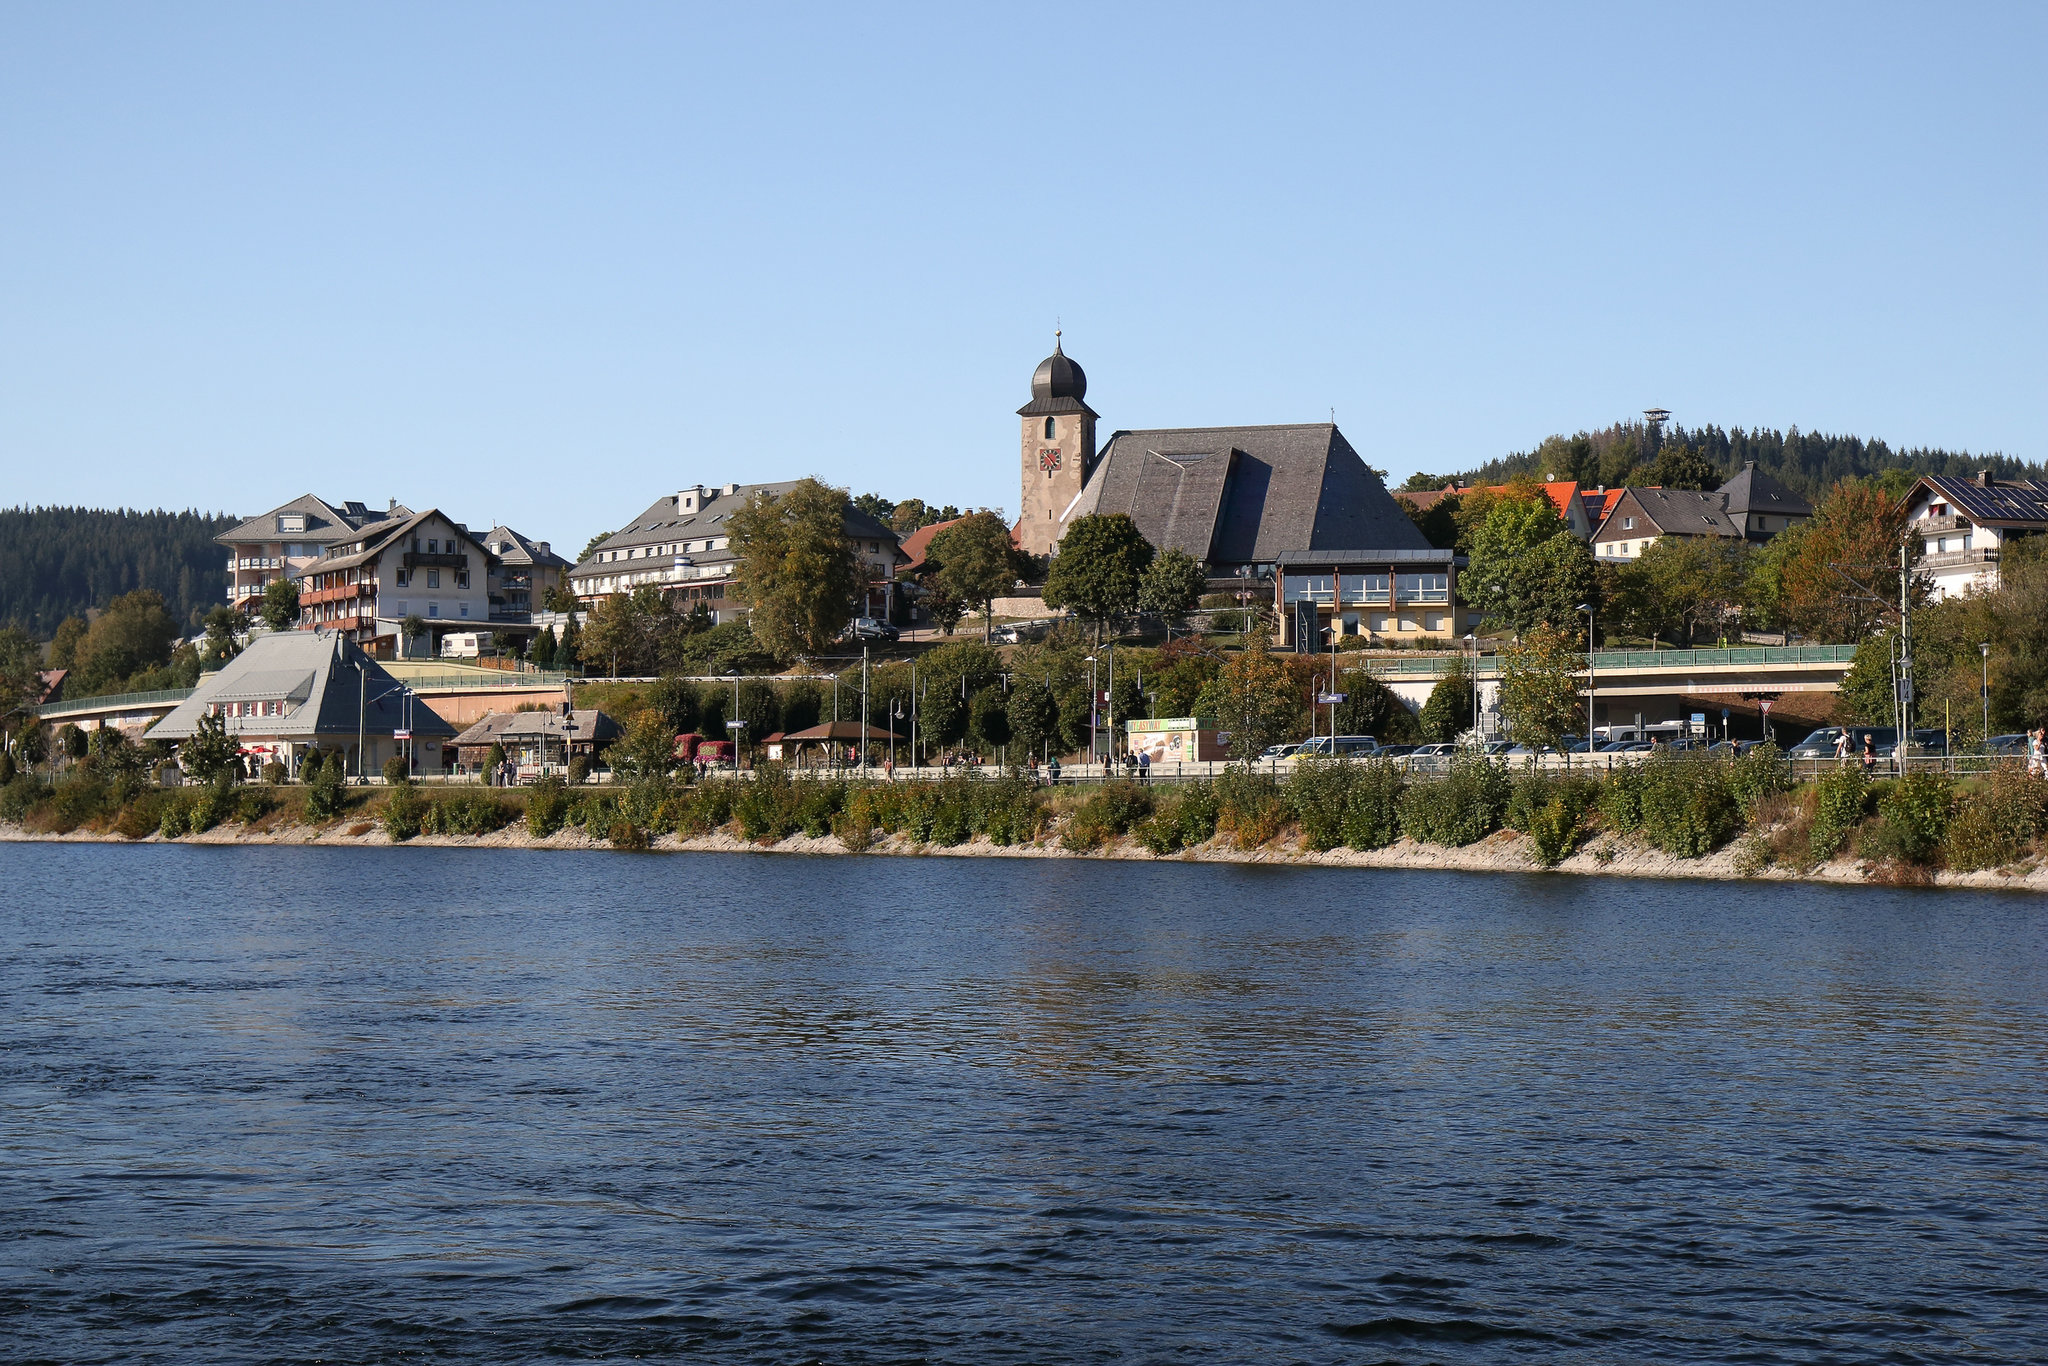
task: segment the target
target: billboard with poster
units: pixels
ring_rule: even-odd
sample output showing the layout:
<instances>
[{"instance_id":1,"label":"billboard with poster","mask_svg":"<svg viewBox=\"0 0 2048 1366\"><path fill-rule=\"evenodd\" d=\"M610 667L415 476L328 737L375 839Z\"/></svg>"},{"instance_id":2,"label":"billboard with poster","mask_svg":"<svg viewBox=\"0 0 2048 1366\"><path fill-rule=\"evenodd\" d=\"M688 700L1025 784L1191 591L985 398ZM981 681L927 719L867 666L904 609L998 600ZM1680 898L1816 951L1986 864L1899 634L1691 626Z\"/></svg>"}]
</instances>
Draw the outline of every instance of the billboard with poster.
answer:
<instances>
[{"instance_id":1,"label":"billboard with poster","mask_svg":"<svg viewBox=\"0 0 2048 1366\"><path fill-rule=\"evenodd\" d=\"M1147 754L1152 765L1220 761L1228 760L1227 743L1214 728L1214 723L1200 718L1186 717L1130 721L1126 722L1128 748L1132 755Z\"/></svg>"}]
</instances>

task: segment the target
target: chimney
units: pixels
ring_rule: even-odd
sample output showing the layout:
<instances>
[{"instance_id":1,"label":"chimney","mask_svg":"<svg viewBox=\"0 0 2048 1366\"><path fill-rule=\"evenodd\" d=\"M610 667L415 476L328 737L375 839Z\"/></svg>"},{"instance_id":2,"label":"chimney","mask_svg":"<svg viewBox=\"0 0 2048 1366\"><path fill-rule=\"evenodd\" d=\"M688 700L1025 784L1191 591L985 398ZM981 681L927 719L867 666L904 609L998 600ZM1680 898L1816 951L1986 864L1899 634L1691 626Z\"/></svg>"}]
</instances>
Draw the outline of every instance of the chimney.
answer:
<instances>
[{"instance_id":1,"label":"chimney","mask_svg":"<svg viewBox=\"0 0 2048 1366\"><path fill-rule=\"evenodd\" d=\"M1754 470L1756 462L1752 459L1744 461L1744 470Z\"/></svg>"},{"instance_id":2,"label":"chimney","mask_svg":"<svg viewBox=\"0 0 2048 1366\"><path fill-rule=\"evenodd\" d=\"M728 496L736 495L741 485L736 482L730 482L724 486L723 493Z\"/></svg>"},{"instance_id":3,"label":"chimney","mask_svg":"<svg viewBox=\"0 0 2048 1366\"><path fill-rule=\"evenodd\" d=\"M1977 482L1982 486L1990 486L1992 482L1992 472L1988 469L1980 469L1977 473Z\"/></svg>"},{"instance_id":4,"label":"chimney","mask_svg":"<svg viewBox=\"0 0 2048 1366\"><path fill-rule=\"evenodd\" d=\"M388 499L388 504L387 513L394 512L398 505L395 497Z\"/></svg>"},{"instance_id":5,"label":"chimney","mask_svg":"<svg viewBox=\"0 0 2048 1366\"><path fill-rule=\"evenodd\" d=\"M701 484L680 490L677 496L677 511L682 514L693 514L700 510L704 499L704 489Z\"/></svg>"}]
</instances>

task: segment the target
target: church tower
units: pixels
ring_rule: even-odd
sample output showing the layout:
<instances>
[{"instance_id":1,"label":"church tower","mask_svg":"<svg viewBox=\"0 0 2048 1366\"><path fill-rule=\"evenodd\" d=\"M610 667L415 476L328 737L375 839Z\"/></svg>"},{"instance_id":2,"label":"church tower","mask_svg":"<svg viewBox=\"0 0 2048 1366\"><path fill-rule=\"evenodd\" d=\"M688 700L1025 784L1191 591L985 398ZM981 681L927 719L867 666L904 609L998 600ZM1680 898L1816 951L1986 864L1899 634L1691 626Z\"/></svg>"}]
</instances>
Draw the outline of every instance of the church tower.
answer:
<instances>
[{"instance_id":1,"label":"church tower","mask_svg":"<svg viewBox=\"0 0 2048 1366\"><path fill-rule=\"evenodd\" d=\"M1038 366L1032 379L1032 400L1018 410L1021 421L1022 495L1018 539L1021 548L1034 555L1048 555L1058 543L1070 512L1096 459L1096 414L1084 403L1087 381L1082 368L1063 354L1057 331L1055 352Z\"/></svg>"}]
</instances>

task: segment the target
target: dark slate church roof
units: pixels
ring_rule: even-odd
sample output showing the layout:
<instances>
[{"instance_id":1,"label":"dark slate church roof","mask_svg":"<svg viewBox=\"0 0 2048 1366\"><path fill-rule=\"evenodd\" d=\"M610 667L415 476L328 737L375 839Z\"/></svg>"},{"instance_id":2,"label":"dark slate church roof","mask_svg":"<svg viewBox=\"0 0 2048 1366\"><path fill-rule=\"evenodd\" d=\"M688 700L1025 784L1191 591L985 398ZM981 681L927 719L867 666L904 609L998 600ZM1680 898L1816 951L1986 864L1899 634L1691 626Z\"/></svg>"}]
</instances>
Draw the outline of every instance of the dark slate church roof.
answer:
<instances>
[{"instance_id":1,"label":"dark slate church roof","mask_svg":"<svg viewBox=\"0 0 2048 1366\"><path fill-rule=\"evenodd\" d=\"M1813 509L1807 501L1772 477L1756 469L1754 461L1746 461L1742 471L1721 486L1717 492L1726 495L1725 510L1739 520L1752 513L1804 517L1812 515Z\"/></svg>"},{"instance_id":2,"label":"dark slate church roof","mask_svg":"<svg viewBox=\"0 0 2048 1366\"><path fill-rule=\"evenodd\" d=\"M1127 513L1156 549L1177 548L1209 564L1273 563L1286 552L1335 549L1428 550L1427 540L1332 423L1319 424L1116 432L1104 447L1070 515Z\"/></svg>"}]
</instances>

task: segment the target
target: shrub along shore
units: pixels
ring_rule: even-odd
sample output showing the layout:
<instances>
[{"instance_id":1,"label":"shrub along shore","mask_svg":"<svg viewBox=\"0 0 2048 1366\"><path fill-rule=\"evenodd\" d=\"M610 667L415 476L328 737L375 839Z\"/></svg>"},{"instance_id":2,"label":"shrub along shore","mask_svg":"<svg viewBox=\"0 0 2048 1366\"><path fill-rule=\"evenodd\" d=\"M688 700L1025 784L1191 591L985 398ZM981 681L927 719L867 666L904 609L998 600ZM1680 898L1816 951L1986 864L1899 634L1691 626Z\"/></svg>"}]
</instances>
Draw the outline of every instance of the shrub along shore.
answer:
<instances>
[{"instance_id":1,"label":"shrub along shore","mask_svg":"<svg viewBox=\"0 0 2048 1366\"><path fill-rule=\"evenodd\" d=\"M211 842L473 842L526 847L779 848L821 852L901 852L1188 858L1736 877L1817 877L1901 884L2047 885L2048 787L2014 766L1960 781L1934 772L1872 780L1850 767L1795 786L1775 750L1760 749L1733 761L1671 755L1612 772L1516 771L1475 755L1457 757L1442 775L1410 775L1389 761L1305 763L1283 779L1234 768L1213 781L1154 786L1125 781L1049 790L1022 774L912 783L794 773L771 765L751 777L682 781L663 776L617 787L571 787L552 780L521 789L347 788L330 772L305 785L261 782L163 789L130 774L102 774L83 764L55 781L23 773L0 788L0 823L10 838L195 839Z\"/></svg>"}]
</instances>

